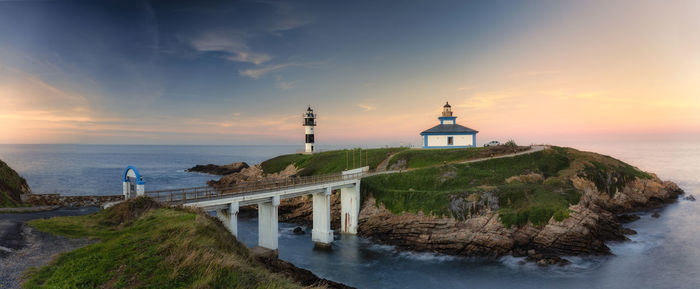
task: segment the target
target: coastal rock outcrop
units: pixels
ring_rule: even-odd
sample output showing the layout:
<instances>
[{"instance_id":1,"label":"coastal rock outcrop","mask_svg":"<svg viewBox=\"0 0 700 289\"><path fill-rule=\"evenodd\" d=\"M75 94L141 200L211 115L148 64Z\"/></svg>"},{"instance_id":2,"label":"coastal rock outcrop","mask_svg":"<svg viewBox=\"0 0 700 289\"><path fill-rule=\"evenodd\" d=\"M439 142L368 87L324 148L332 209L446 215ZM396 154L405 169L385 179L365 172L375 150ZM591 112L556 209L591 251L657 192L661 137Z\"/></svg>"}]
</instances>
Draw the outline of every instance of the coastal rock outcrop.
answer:
<instances>
[{"instance_id":1,"label":"coastal rock outcrop","mask_svg":"<svg viewBox=\"0 0 700 289\"><path fill-rule=\"evenodd\" d=\"M527 225L507 228L501 223L497 212L487 208L477 215L463 220L444 217L427 216L421 212L394 214L386 209L372 198L365 200L360 214L359 227L360 234L382 243L393 245L405 250L430 251L456 255L475 256L499 256L509 254L517 256L534 255L525 253L529 250L535 250L535 255L540 255L538 259L567 255L609 254L611 250L605 245L605 241L618 240L626 240L625 231L616 214L647 208L675 200L682 191L677 185L671 182L663 182L654 176L651 180L633 180L612 198L606 193L597 191L590 181L580 179L575 182L584 191L580 203L569 207L569 217L561 221L557 221L553 218L544 226Z\"/></svg>"},{"instance_id":2,"label":"coastal rock outcrop","mask_svg":"<svg viewBox=\"0 0 700 289\"><path fill-rule=\"evenodd\" d=\"M567 261L557 261L558 256L571 255L586 255L609 254L610 250L604 242L614 240L626 240L625 234L633 233L623 228L621 220L630 221L635 217L620 217L616 215L655 206L675 200L682 191L675 183L662 181L654 176L650 179L632 181L611 198L607 193L598 191L591 181L579 178L574 181L576 187L582 190L583 194L579 203L569 207L569 217L561 221L551 219L545 225L537 226L530 224L508 228L499 220L497 201L492 198L476 198L466 195L462 201L452 200L453 205L475 207L471 215L461 219L426 215L422 212L393 214L372 197L364 199L359 218L359 234L380 243L393 245L402 250L427 251L454 255L473 256L501 256L506 255L527 256L529 260L545 264L563 264ZM312 204L310 198L304 196L282 201L279 209L280 221L312 225ZM340 216L340 204L338 194L334 193L331 199L332 229L338 229Z\"/></svg>"},{"instance_id":3,"label":"coastal rock outcrop","mask_svg":"<svg viewBox=\"0 0 700 289\"><path fill-rule=\"evenodd\" d=\"M244 162L237 162L226 165L216 165L212 164L202 165L197 165L187 170L189 172L197 172L210 174L217 175L227 175L240 172L244 169L249 168L248 164Z\"/></svg>"},{"instance_id":4,"label":"coastal rock outcrop","mask_svg":"<svg viewBox=\"0 0 700 289\"><path fill-rule=\"evenodd\" d=\"M240 183L247 182L282 180L293 176L297 174L298 170L294 165L290 164L283 170L277 173L271 174L265 174L259 164L251 167L242 168L239 172L232 173L224 176L218 180L211 180L206 183L209 185L215 187L225 187Z\"/></svg>"},{"instance_id":5,"label":"coastal rock outcrop","mask_svg":"<svg viewBox=\"0 0 700 289\"><path fill-rule=\"evenodd\" d=\"M26 180L4 162L0 159L0 207L12 207L21 206L23 202L21 196L31 194L31 191Z\"/></svg>"}]
</instances>

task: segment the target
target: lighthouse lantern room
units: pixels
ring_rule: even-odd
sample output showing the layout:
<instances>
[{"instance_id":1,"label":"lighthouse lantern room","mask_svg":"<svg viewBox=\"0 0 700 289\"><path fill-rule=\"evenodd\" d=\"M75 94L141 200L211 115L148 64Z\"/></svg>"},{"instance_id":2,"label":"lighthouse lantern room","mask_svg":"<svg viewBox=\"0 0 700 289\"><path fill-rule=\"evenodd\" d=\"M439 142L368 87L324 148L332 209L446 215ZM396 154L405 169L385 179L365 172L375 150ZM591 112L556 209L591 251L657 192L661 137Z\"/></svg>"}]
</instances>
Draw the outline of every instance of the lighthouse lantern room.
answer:
<instances>
[{"instance_id":1,"label":"lighthouse lantern room","mask_svg":"<svg viewBox=\"0 0 700 289\"><path fill-rule=\"evenodd\" d=\"M314 149L314 126L316 126L316 121L315 123L316 116L313 111L311 107L309 106L306 111L303 115L304 120L303 125L305 128L305 153L313 153Z\"/></svg>"}]
</instances>

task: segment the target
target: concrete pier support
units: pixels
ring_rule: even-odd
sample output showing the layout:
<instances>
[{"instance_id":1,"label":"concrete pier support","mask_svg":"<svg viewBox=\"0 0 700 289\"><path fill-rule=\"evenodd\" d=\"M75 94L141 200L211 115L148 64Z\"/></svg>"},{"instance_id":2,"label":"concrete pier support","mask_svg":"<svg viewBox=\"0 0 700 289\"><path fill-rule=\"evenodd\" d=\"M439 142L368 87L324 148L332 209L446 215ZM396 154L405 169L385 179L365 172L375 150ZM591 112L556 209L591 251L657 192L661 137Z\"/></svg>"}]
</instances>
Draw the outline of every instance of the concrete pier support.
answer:
<instances>
[{"instance_id":1,"label":"concrete pier support","mask_svg":"<svg viewBox=\"0 0 700 289\"><path fill-rule=\"evenodd\" d=\"M239 210L239 202L230 203L228 209L216 209L216 216L235 237L237 237L237 218Z\"/></svg>"},{"instance_id":2,"label":"concrete pier support","mask_svg":"<svg viewBox=\"0 0 700 289\"><path fill-rule=\"evenodd\" d=\"M313 218L312 241L321 246L330 246L333 240L333 232L330 228L331 221L330 216L330 199L332 192L331 188L329 187L322 192L313 194Z\"/></svg>"},{"instance_id":3,"label":"concrete pier support","mask_svg":"<svg viewBox=\"0 0 700 289\"><path fill-rule=\"evenodd\" d=\"M125 199L128 199L132 198L132 194L130 191L130 183L126 181L123 181L123 194Z\"/></svg>"},{"instance_id":4,"label":"concrete pier support","mask_svg":"<svg viewBox=\"0 0 700 289\"><path fill-rule=\"evenodd\" d=\"M145 192L144 184L143 184L139 182L136 186L136 195L139 196L144 196Z\"/></svg>"},{"instance_id":5,"label":"concrete pier support","mask_svg":"<svg viewBox=\"0 0 700 289\"><path fill-rule=\"evenodd\" d=\"M271 198L271 201L258 203L258 225L259 231L258 246L274 250L278 250L278 207L280 203L279 195Z\"/></svg>"},{"instance_id":6,"label":"concrete pier support","mask_svg":"<svg viewBox=\"0 0 700 289\"><path fill-rule=\"evenodd\" d=\"M360 183L359 179L355 186L347 188L341 188L340 192L341 202L341 232L348 234L357 234L358 223L360 208Z\"/></svg>"}]
</instances>

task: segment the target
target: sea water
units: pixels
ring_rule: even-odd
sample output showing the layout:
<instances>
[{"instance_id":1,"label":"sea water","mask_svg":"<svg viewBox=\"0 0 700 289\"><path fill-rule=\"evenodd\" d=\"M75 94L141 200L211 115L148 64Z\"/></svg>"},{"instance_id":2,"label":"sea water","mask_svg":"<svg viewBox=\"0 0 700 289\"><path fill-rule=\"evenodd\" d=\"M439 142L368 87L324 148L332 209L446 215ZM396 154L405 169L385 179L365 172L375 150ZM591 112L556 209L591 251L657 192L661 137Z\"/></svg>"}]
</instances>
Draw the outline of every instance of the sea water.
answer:
<instances>
[{"instance_id":1,"label":"sea water","mask_svg":"<svg viewBox=\"0 0 700 289\"><path fill-rule=\"evenodd\" d=\"M641 220L624 225L639 232L629 237L631 241L607 243L614 255L599 257L566 257L573 263L566 266L541 267L531 263L524 263L522 258L506 257L493 259L459 257L437 254L400 251L391 246L376 244L366 239L353 236L337 235L331 250L315 250L309 234L295 235L290 231L297 225L280 222L279 257L325 278L361 288L675 288L700 288L700 203L681 199L661 209L640 212ZM121 190L121 175L127 165L135 165L147 181L147 189L200 186L216 176L184 172L188 168L196 164L214 163L219 164L243 161L253 164L274 156L295 151L295 146L157 146L51 145L0 145L0 157L26 178L35 193L58 193L70 195L119 194ZM647 171L657 173L661 179L675 181L689 194L700 195L700 146L697 142L673 143L610 143L569 144L580 149L594 151L613 156ZM248 247L257 245L257 218L239 219L239 237ZM654 212L660 213L660 218L652 218Z\"/></svg>"}]
</instances>

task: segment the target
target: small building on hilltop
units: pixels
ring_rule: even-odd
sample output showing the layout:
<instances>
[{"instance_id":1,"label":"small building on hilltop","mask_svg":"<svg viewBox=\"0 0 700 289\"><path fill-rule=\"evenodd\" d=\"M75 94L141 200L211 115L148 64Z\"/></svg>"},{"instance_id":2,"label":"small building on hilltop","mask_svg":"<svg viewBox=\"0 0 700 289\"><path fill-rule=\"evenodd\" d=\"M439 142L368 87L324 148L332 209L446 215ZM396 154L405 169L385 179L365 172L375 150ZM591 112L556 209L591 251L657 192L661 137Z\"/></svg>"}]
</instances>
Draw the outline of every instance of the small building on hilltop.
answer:
<instances>
[{"instance_id":1,"label":"small building on hilltop","mask_svg":"<svg viewBox=\"0 0 700 289\"><path fill-rule=\"evenodd\" d=\"M461 125L456 124L456 115L455 117L448 102L443 107L442 115L438 118L441 123L420 133L423 138L423 148L457 148L476 147L476 135L478 131L472 129Z\"/></svg>"}]
</instances>

